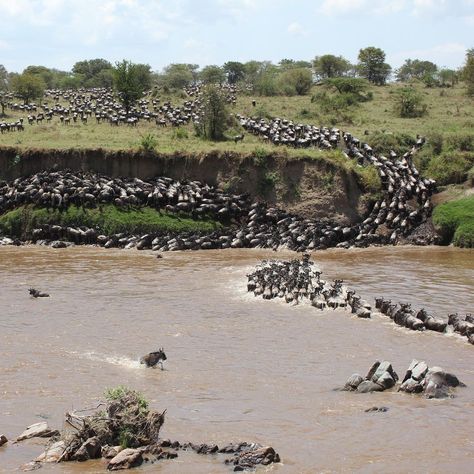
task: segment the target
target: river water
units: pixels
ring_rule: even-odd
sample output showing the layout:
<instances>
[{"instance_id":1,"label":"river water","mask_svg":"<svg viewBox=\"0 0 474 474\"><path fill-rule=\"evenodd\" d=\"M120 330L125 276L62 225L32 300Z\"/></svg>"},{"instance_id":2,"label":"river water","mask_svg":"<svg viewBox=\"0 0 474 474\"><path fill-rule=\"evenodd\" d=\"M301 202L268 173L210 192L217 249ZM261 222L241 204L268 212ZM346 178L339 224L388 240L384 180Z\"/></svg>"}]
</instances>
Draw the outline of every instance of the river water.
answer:
<instances>
[{"instance_id":1,"label":"river water","mask_svg":"<svg viewBox=\"0 0 474 474\"><path fill-rule=\"evenodd\" d=\"M168 253L158 260L152 253L79 247L59 250L35 247L0 247L0 432L12 439L31 424L46 419L51 427L62 429L65 411L95 406L106 388L122 384L143 392L155 409L168 409L161 436L182 441L226 443L233 441L254 441L275 447L283 462L270 468L274 473L353 472L472 472L474 463L474 347L457 336L412 332L395 326L387 317L374 315L371 320L360 320L343 311L320 312L308 305L294 306L258 299L246 293L246 273L263 258L292 258L292 253L251 250L238 250ZM326 278L342 278L367 300L383 296L425 307L442 317L453 311L474 311L474 251L447 248L375 248L345 251L333 250L312 254ZM354 371L364 375L375 360L389 359L401 378L413 357L454 372L469 387L457 389L455 399L431 400L394 392L361 395L336 391ZM230 472L220 458L180 452L178 459L142 467L141 471L167 473L211 473ZM10 443L0 448L0 472L10 472L41 453L44 440L28 440L15 445ZM105 472L101 461L44 466L41 472L80 473ZM138 357L163 345L168 357L164 371L141 368ZM31 286L50 293L51 298L33 299L27 294ZM364 413L371 406L388 406L387 413Z\"/></svg>"}]
</instances>

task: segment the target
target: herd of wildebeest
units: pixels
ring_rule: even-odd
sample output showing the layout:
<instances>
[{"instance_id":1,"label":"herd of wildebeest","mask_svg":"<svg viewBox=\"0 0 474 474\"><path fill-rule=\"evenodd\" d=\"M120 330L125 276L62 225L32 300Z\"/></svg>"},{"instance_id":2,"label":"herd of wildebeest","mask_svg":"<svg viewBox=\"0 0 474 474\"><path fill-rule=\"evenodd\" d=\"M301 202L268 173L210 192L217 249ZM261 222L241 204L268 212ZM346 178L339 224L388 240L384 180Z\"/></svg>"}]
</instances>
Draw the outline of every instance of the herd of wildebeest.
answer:
<instances>
[{"instance_id":1,"label":"herd of wildebeest","mask_svg":"<svg viewBox=\"0 0 474 474\"><path fill-rule=\"evenodd\" d=\"M358 317L366 319L371 318L372 306L344 284L343 280L337 279L331 283L321 278L321 272L310 259L310 254L304 254L302 260L296 259L290 261L274 260L265 260L247 275L247 290L257 296L267 299L279 298L290 304L308 303L313 307L321 310L338 308L349 311ZM432 315L426 309L414 310L409 303L393 303L389 300L384 298L375 298L375 308L380 314L388 316L398 325L414 331L433 331L446 334L456 334L462 337L466 337L469 342L474 345L474 317L469 313L464 318L456 314L449 314L447 320Z\"/></svg>"}]
</instances>

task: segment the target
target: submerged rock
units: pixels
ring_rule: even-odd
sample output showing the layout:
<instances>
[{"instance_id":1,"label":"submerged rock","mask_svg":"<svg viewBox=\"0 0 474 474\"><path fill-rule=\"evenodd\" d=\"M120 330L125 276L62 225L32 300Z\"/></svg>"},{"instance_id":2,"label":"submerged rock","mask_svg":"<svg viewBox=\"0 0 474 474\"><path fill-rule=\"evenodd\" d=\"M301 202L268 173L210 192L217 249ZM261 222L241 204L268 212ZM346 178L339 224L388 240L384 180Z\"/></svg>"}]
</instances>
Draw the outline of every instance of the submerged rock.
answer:
<instances>
[{"instance_id":1,"label":"submerged rock","mask_svg":"<svg viewBox=\"0 0 474 474\"><path fill-rule=\"evenodd\" d=\"M56 430L51 430L46 422L40 422L32 425L28 426L26 430L17 437L16 441L20 441L31 438L36 437L51 437L60 433Z\"/></svg>"},{"instance_id":2,"label":"submerged rock","mask_svg":"<svg viewBox=\"0 0 474 474\"><path fill-rule=\"evenodd\" d=\"M64 441L61 440L55 443L50 446L39 456L34 460L37 462L48 463L59 462L65 451L66 445Z\"/></svg>"},{"instance_id":3,"label":"submerged rock","mask_svg":"<svg viewBox=\"0 0 474 474\"><path fill-rule=\"evenodd\" d=\"M234 471L242 471L248 469L253 469L259 465L267 465L280 462L280 458L273 448L268 446L269 447L260 447L250 451L239 453L232 459L225 462L234 465Z\"/></svg>"},{"instance_id":4,"label":"submerged rock","mask_svg":"<svg viewBox=\"0 0 474 474\"><path fill-rule=\"evenodd\" d=\"M399 390L408 393L423 393L428 398L444 398L452 396L451 388L466 386L453 374L446 372L439 367L435 367L429 368L424 361L413 360L410 364Z\"/></svg>"},{"instance_id":5,"label":"submerged rock","mask_svg":"<svg viewBox=\"0 0 474 474\"><path fill-rule=\"evenodd\" d=\"M127 469L140 466L143 462L143 455L141 449L136 449L126 448L119 453L113 458L109 462L107 466L107 470L112 471Z\"/></svg>"}]
</instances>

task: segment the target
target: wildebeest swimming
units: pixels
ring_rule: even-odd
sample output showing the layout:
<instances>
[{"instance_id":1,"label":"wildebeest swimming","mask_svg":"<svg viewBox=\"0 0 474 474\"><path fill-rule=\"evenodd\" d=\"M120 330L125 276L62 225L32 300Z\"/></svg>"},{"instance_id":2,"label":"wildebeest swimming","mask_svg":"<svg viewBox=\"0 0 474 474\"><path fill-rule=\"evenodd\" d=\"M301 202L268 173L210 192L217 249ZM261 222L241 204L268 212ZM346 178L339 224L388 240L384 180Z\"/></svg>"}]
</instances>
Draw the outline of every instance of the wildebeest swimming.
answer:
<instances>
[{"instance_id":1,"label":"wildebeest swimming","mask_svg":"<svg viewBox=\"0 0 474 474\"><path fill-rule=\"evenodd\" d=\"M29 294L35 298L42 297L49 297L50 295L46 293L40 292L39 290L32 288L29 289Z\"/></svg>"},{"instance_id":2,"label":"wildebeest swimming","mask_svg":"<svg viewBox=\"0 0 474 474\"><path fill-rule=\"evenodd\" d=\"M167 360L167 357L162 347L157 351L148 353L148 354L140 358L140 363L146 365L146 367L154 367L158 364L160 364L161 370L163 370L163 361Z\"/></svg>"}]
</instances>

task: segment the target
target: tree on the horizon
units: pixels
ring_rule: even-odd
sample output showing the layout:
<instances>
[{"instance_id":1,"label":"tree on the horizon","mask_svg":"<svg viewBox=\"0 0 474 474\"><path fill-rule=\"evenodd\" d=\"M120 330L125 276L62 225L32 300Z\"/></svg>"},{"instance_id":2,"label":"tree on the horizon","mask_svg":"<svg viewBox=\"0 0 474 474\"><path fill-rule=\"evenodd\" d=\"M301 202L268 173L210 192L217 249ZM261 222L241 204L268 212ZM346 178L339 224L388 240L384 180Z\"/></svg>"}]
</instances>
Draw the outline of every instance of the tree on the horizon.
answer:
<instances>
[{"instance_id":1,"label":"tree on the horizon","mask_svg":"<svg viewBox=\"0 0 474 474\"><path fill-rule=\"evenodd\" d=\"M462 70L462 77L466 84L467 88L467 94L470 96L474 96L474 48L469 48L466 53L466 61L464 66Z\"/></svg>"},{"instance_id":2,"label":"tree on the horizon","mask_svg":"<svg viewBox=\"0 0 474 474\"><path fill-rule=\"evenodd\" d=\"M395 72L396 80L400 82L407 82L411 80L416 79L423 81L428 86L434 85L437 81L437 77L438 69L437 65L430 61L414 59L407 59L401 67Z\"/></svg>"},{"instance_id":3,"label":"tree on the horizon","mask_svg":"<svg viewBox=\"0 0 474 474\"><path fill-rule=\"evenodd\" d=\"M111 87L113 82L113 65L105 59L101 58L78 61L73 65L72 72L80 81L84 87Z\"/></svg>"},{"instance_id":4,"label":"tree on the horizon","mask_svg":"<svg viewBox=\"0 0 474 474\"><path fill-rule=\"evenodd\" d=\"M241 80L245 77L245 68L243 63L235 61L229 61L223 64L223 69L227 77L228 84L234 84Z\"/></svg>"},{"instance_id":5,"label":"tree on the horizon","mask_svg":"<svg viewBox=\"0 0 474 474\"><path fill-rule=\"evenodd\" d=\"M222 84L225 80L226 77L225 72L222 68L216 65L208 65L203 68L200 74L200 78L204 83L213 84Z\"/></svg>"},{"instance_id":6,"label":"tree on the horizon","mask_svg":"<svg viewBox=\"0 0 474 474\"><path fill-rule=\"evenodd\" d=\"M32 100L42 97L46 88L45 82L41 76L29 73L23 73L12 78L12 88L16 95L23 100L26 105Z\"/></svg>"},{"instance_id":7,"label":"tree on the horizon","mask_svg":"<svg viewBox=\"0 0 474 474\"><path fill-rule=\"evenodd\" d=\"M384 85L391 73L391 66L385 62L385 53L382 49L374 47L368 47L359 50L357 70L360 76L364 77L374 84L379 85Z\"/></svg>"},{"instance_id":8,"label":"tree on the horizon","mask_svg":"<svg viewBox=\"0 0 474 474\"><path fill-rule=\"evenodd\" d=\"M313 61L313 66L315 74L320 78L323 79L338 77L346 75L352 68L351 63L346 59L341 56L337 56L330 54L325 55L316 57Z\"/></svg>"},{"instance_id":9,"label":"tree on the horizon","mask_svg":"<svg viewBox=\"0 0 474 474\"><path fill-rule=\"evenodd\" d=\"M279 83L281 86L282 92L286 95L306 95L310 90L313 83L312 74L310 69L306 68L290 68L282 73L279 78Z\"/></svg>"},{"instance_id":10,"label":"tree on the horizon","mask_svg":"<svg viewBox=\"0 0 474 474\"><path fill-rule=\"evenodd\" d=\"M125 109L127 114L137 101L143 96L143 92L147 89L146 84L142 77L144 72L142 65L132 63L131 61L125 60L117 63L113 70L114 72L114 87L122 104Z\"/></svg>"},{"instance_id":11,"label":"tree on the horizon","mask_svg":"<svg viewBox=\"0 0 474 474\"><path fill-rule=\"evenodd\" d=\"M7 96L9 87L9 78L7 69L0 63L0 102L1 112L0 116L3 117L5 116L5 108L7 104L8 98Z\"/></svg>"},{"instance_id":12,"label":"tree on the horizon","mask_svg":"<svg viewBox=\"0 0 474 474\"><path fill-rule=\"evenodd\" d=\"M190 84L195 81L197 70L199 66L195 65L180 63L172 63L164 68L163 72L160 76L160 81L162 85L168 88L173 89L182 89Z\"/></svg>"}]
</instances>

